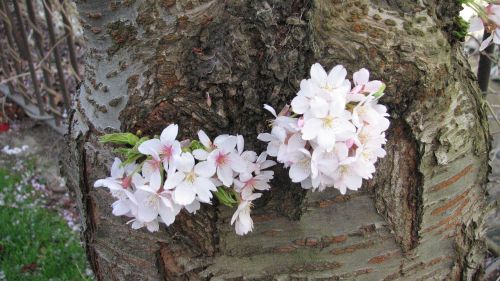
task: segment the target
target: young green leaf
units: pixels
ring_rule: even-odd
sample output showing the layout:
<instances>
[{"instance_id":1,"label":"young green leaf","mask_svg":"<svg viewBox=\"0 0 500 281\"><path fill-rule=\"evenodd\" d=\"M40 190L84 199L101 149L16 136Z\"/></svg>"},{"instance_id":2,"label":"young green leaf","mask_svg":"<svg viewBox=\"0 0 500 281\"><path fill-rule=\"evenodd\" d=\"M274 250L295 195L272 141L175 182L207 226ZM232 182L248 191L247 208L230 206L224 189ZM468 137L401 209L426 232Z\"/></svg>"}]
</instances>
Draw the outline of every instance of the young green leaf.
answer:
<instances>
[{"instance_id":1,"label":"young green leaf","mask_svg":"<svg viewBox=\"0 0 500 281\"><path fill-rule=\"evenodd\" d=\"M224 187L218 187L217 190L218 191L214 193L221 204L223 204L229 207L233 207L233 205L238 203L238 202L234 196L234 193L230 193L227 191L226 191Z\"/></svg>"},{"instance_id":2,"label":"young green leaf","mask_svg":"<svg viewBox=\"0 0 500 281\"><path fill-rule=\"evenodd\" d=\"M100 137L99 141L102 143L124 144L127 144L133 146L137 144L139 140L139 138L135 135L131 133L113 133L111 134L106 134Z\"/></svg>"},{"instance_id":3,"label":"young green leaf","mask_svg":"<svg viewBox=\"0 0 500 281\"><path fill-rule=\"evenodd\" d=\"M383 96L384 95L384 91L386 87L385 83L384 85L383 83L382 85L378 91L373 94L373 95L375 98L379 98Z\"/></svg>"},{"instance_id":4,"label":"young green leaf","mask_svg":"<svg viewBox=\"0 0 500 281\"><path fill-rule=\"evenodd\" d=\"M197 149L202 149L206 150L206 147L200 142L196 140L192 140L189 146L189 149L190 147L191 151L193 151Z\"/></svg>"}]
</instances>

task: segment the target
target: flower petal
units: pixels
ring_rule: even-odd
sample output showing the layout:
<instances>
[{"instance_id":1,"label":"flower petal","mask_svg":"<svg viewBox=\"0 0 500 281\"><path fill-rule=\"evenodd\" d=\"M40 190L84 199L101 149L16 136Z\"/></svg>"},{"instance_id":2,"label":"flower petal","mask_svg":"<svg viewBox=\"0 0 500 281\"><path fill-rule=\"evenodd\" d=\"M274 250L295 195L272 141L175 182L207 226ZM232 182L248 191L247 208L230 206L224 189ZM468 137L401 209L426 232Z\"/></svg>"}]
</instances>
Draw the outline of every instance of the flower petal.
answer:
<instances>
[{"instance_id":1,"label":"flower petal","mask_svg":"<svg viewBox=\"0 0 500 281\"><path fill-rule=\"evenodd\" d=\"M294 97L291 103L292 108L293 112L297 113L298 114L302 114L306 112L309 109L310 105L310 100L304 96L300 95L296 95L298 96Z\"/></svg>"},{"instance_id":2,"label":"flower petal","mask_svg":"<svg viewBox=\"0 0 500 281\"><path fill-rule=\"evenodd\" d=\"M178 185L184 180L185 176L186 175L182 172L176 172L172 174L170 174L168 175L165 181L164 185L164 189L169 190L174 188Z\"/></svg>"},{"instance_id":3,"label":"flower petal","mask_svg":"<svg viewBox=\"0 0 500 281\"><path fill-rule=\"evenodd\" d=\"M161 186L161 174L159 170L155 170L151 175L150 180L150 186L152 190L157 191Z\"/></svg>"},{"instance_id":4,"label":"flower petal","mask_svg":"<svg viewBox=\"0 0 500 281\"><path fill-rule=\"evenodd\" d=\"M234 136L230 136L221 141L214 140L215 145L226 153L232 152L235 148L237 143L237 138Z\"/></svg>"},{"instance_id":5,"label":"flower petal","mask_svg":"<svg viewBox=\"0 0 500 281\"><path fill-rule=\"evenodd\" d=\"M316 96L317 97L312 98L310 104L311 110L313 115L317 118L323 118L327 116L329 108L329 106L328 102L324 99L320 97Z\"/></svg>"},{"instance_id":6,"label":"flower petal","mask_svg":"<svg viewBox=\"0 0 500 281\"><path fill-rule=\"evenodd\" d=\"M158 216L158 206L154 206L157 208L151 207L145 204L141 204L138 209L138 218L143 221L145 222L149 222L157 218Z\"/></svg>"},{"instance_id":7,"label":"flower petal","mask_svg":"<svg viewBox=\"0 0 500 281\"><path fill-rule=\"evenodd\" d=\"M310 71L311 80L315 83L320 86L323 86L326 82L327 76L328 76L326 72L322 66L318 63L316 63L312 65Z\"/></svg>"},{"instance_id":8,"label":"flower petal","mask_svg":"<svg viewBox=\"0 0 500 281\"><path fill-rule=\"evenodd\" d=\"M159 214L163 221L167 226L171 225L175 220L176 215L179 213L180 209L179 207L175 208L170 208L166 206L162 205L162 203L161 202L159 210Z\"/></svg>"},{"instance_id":9,"label":"flower petal","mask_svg":"<svg viewBox=\"0 0 500 281\"><path fill-rule=\"evenodd\" d=\"M336 88L337 87L341 85L344 81L347 74L347 70L341 65L336 65L329 73L327 79L326 79L329 86Z\"/></svg>"},{"instance_id":10,"label":"flower petal","mask_svg":"<svg viewBox=\"0 0 500 281\"><path fill-rule=\"evenodd\" d=\"M177 136L178 132L178 125L174 124L171 124L163 130L160 136L161 143L165 144L174 141Z\"/></svg>"},{"instance_id":11,"label":"flower petal","mask_svg":"<svg viewBox=\"0 0 500 281\"><path fill-rule=\"evenodd\" d=\"M160 159L159 154L161 150L162 145L159 139L152 139L144 142L140 144L138 148L139 152L145 155L151 155L154 159L159 161Z\"/></svg>"},{"instance_id":12,"label":"flower petal","mask_svg":"<svg viewBox=\"0 0 500 281\"><path fill-rule=\"evenodd\" d=\"M322 126L322 122L320 119L312 118L305 121L304 126L302 129L302 139L305 140L311 140L317 137L318 133Z\"/></svg>"},{"instance_id":13,"label":"flower petal","mask_svg":"<svg viewBox=\"0 0 500 281\"><path fill-rule=\"evenodd\" d=\"M470 22L468 31L471 32L481 31L484 29L484 25L482 19L481 21L480 17L472 17L474 18L470 19Z\"/></svg>"},{"instance_id":14,"label":"flower petal","mask_svg":"<svg viewBox=\"0 0 500 281\"><path fill-rule=\"evenodd\" d=\"M206 160L209 154L206 150L202 149L197 149L192 152L192 153L195 159L200 160Z\"/></svg>"},{"instance_id":15,"label":"flower petal","mask_svg":"<svg viewBox=\"0 0 500 281\"><path fill-rule=\"evenodd\" d=\"M263 107L265 107L263 108L270 112L273 116L277 117L277 115L275 109L269 105L265 104L264 105Z\"/></svg>"},{"instance_id":16,"label":"flower petal","mask_svg":"<svg viewBox=\"0 0 500 281\"><path fill-rule=\"evenodd\" d=\"M217 176L222 182L225 186L229 187L232 185L233 181L233 171L230 166L224 165L226 166L221 166L217 168Z\"/></svg>"},{"instance_id":17,"label":"flower petal","mask_svg":"<svg viewBox=\"0 0 500 281\"><path fill-rule=\"evenodd\" d=\"M176 157L177 169L183 172L190 172L193 168L195 164L195 162L194 158L192 154L188 152L185 152L180 155L181 156Z\"/></svg>"},{"instance_id":18,"label":"flower petal","mask_svg":"<svg viewBox=\"0 0 500 281\"><path fill-rule=\"evenodd\" d=\"M237 147L236 145L238 153L241 154L243 152L244 146L244 140L243 136L239 135L236 136L237 140Z\"/></svg>"},{"instance_id":19,"label":"flower petal","mask_svg":"<svg viewBox=\"0 0 500 281\"><path fill-rule=\"evenodd\" d=\"M307 166L299 164L294 164L290 167L289 174L289 175L292 181L297 183L302 181L306 179L311 174L311 170L309 166Z\"/></svg>"},{"instance_id":20,"label":"flower petal","mask_svg":"<svg viewBox=\"0 0 500 281\"><path fill-rule=\"evenodd\" d=\"M239 155L235 153L231 153L229 156L230 161L229 163L231 167L235 172L242 173L247 171L248 167L248 166L244 159L242 159Z\"/></svg>"},{"instance_id":21,"label":"flower petal","mask_svg":"<svg viewBox=\"0 0 500 281\"><path fill-rule=\"evenodd\" d=\"M205 203L210 203L210 199L212 198L212 195L210 191L216 191L217 189L213 183L209 180L201 177L196 179L193 185L195 191L198 197L198 200Z\"/></svg>"},{"instance_id":22,"label":"flower petal","mask_svg":"<svg viewBox=\"0 0 500 281\"><path fill-rule=\"evenodd\" d=\"M203 161L198 163L197 163L194 168L194 172L198 175L203 177L208 178L214 175L216 171L216 167L213 162Z\"/></svg>"},{"instance_id":23,"label":"flower petal","mask_svg":"<svg viewBox=\"0 0 500 281\"><path fill-rule=\"evenodd\" d=\"M186 205L190 204L195 200L196 194L194 190L192 185L187 183L184 181L176 187L173 194L173 198L176 203L182 205Z\"/></svg>"},{"instance_id":24,"label":"flower petal","mask_svg":"<svg viewBox=\"0 0 500 281\"><path fill-rule=\"evenodd\" d=\"M494 35L493 34L490 36L482 42L480 46L479 51L482 51L487 48L490 44L492 40Z\"/></svg>"},{"instance_id":25,"label":"flower petal","mask_svg":"<svg viewBox=\"0 0 500 281\"><path fill-rule=\"evenodd\" d=\"M369 72L367 69L363 68L353 74L353 81L355 85L355 86L367 84L369 80Z\"/></svg>"},{"instance_id":26,"label":"flower petal","mask_svg":"<svg viewBox=\"0 0 500 281\"><path fill-rule=\"evenodd\" d=\"M124 169L122 166L121 168L122 162L119 158L115 158L111 168L111 177L115 179L118 179L123 177L124 173Z\"/></svg>"},{"instance_id":27,"label":"flower petal","mask_svg":"<svg viewBox=\"0 0 500 281\"><path fill-rule=\"evenodd\" d=\"M258 140L266 142L269 142L274 139L272 135L269 133L260 133L257 137Z\"/></svg>"},{"instance_id":28,"label":"flower petal","mask_svg":"<svg viewBox=\"0 0 500 281\"><path fill-rule=\"evenodd\" d=\"M208 136L207 135L203 130L199 130L198 133L198 137L201 143L208 149L210 149L212 147L212 143Z\"/></svg>"},{"instance_id":29,"label":"flower petal","mask_svg":"<svg viewBox=\"0 0 500 281\"><path fill-rule=\"evenodd\" d=\"M116 200L112 205L113 211L112 209L112 214L116 216L121 216L127 214L130 210L128 200Z\"/></svg>"},{"instance_id":30,"label":"flower petal","mask_svg":"<svg viewBox=\"0 0 500 281\"><path fill-rule=\"evenodd\" d=\"M186 205L185 208L188 212L194 214L199 210L201 206L199 201L195 200L190 204Z\"/></svg>"},{"instance_id":31,"label":"flower petal","mask_svg":"<svg viewBox=\"0 0 500 281\"><path fill-rule=\"evenodd\" d=\"M323 129L318 132L318 137L317 139L319 146L326 150L328 152L332 151L334 147L336 141L336 137L334 132L331 130L327 130Z\"/></svg>"}]
</instances>

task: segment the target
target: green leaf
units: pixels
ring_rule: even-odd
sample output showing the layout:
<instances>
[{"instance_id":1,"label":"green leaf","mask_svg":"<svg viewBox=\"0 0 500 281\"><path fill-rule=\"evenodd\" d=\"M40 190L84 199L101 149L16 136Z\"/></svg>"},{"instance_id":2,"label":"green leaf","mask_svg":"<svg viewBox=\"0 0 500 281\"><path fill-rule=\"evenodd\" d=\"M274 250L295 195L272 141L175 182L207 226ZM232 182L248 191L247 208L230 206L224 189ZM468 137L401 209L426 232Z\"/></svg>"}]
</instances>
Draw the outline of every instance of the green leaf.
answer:
<instances>
[{"instance_id":1,"label":"green leaf","mask_svg":"<svg viewBox=\"0 0 500 281\"><path fill-rule=\"evenodd\" d=\"M113 133L111 134L106 134L100 137L99 141L102 143L124 144L127 144L132 146L136 145L139 141L141 139L135 135L131 133Z\"/></svg>"},{"instance_id":2,"label":"green leaf","mask_svg":"<svg viewBox=\"0 0 500 281\"><path fill-rule=\"evenodd\" d=\"M125 165L133 163L138 159L143 156L142 154L138 153L139 154L134 154L129 156L125 159L126 160L122 162L122 165L125 166Z\"/></svg>"},{"instance_id":3,"label":"green leaf","mask_svg":"<svg viewBox=\"0 0 500 281\"><path fill-rule=\"evenodd\" d=\"M127 156L130 152L131 148L125 147L121 147L113 149L113 152L116 153L120 154L124 156Z\"/></svg>"},{"instance_id":4,"label":"green leaf","mask_svg":"<svg viewBox=\"0 0 500 281\"><path fill-rule=\"evenodd\" d=\"M376 98L379 98L383 96L384 95L384 91L386 87L385 83L384 85L383 83L382 85L377 92L376 92L372 95Z\"/></svg>"},{"instance_id":5,"label":"green leaf","mask_svg":"<svg viewBox=\"0 0 500 281\"><path fill-rule=\"evenodd\" d=\"M139 139L132 148L128 148L128 150L126 154L123 156L125 156L125 160L123 161L122 165L126 165L134 162L143 156L145 156L138 151L138 146L139 148L140 144L150 139L147 137L143 137ZM122 150L125 151L125 149Z\"/></svg>"},{"instance_id":6,"label":"green leaf","mask_svg":"<svg viewBox=\"0 0 500 281\"><path fill-rule=\"evenodd\" d=\"M200 142L196 140L194 140L190 142L189 146L186 146L182 148L182 151L185 152L191 152L197 149L202 149L207 150L207 148Z\"/></svg>"},{"instance_id":7,"label":"green leaf","mask_svg":"<svg viewBox=\"0 0 500 281\"><path fill-rule=\"evenodd\" d=\"M206 147L200 142L196 140L192 140L189 146L192 152L193 151L197 149L202 149L206 150Z\"/></svg>"},{"instance_id":8,"label":"green leaf","mask_svg":"<svg viewBox=\"0 0 500 281\"><path fill-rule=\"evenodd\" d=\"M235 206L233 205L238 203L238 201L235 197L235 194L231 192L226 191L226 190L224 187L220 186L221 187L217 187L217 192L214 193L220 203L225 205L229 207L232 207Z\"/></svg>"}]
</instances>

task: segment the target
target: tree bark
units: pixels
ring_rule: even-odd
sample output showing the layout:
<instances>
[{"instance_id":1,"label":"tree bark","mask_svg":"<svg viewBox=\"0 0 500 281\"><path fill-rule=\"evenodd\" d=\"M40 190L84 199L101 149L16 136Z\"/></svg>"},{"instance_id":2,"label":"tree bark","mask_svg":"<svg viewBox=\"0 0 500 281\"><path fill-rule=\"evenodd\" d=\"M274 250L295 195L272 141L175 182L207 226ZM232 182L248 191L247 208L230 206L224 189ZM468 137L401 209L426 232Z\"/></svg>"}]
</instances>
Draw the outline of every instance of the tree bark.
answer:
<instances>
[{"instance_id":1,"label":"tree bark","mask_svg":"<svg viewBox=\"0 0 500 281\"><path fill-rule=\"evenodd\" d=\"M482 239L484 216L488 209L485 199L485 185L487 178L488 127L480 92L457 41L453 38L454 20L460 8L458 1L361 0L357 1L327 0L254 1L188 0L100 1L88 0L77 3L85 24L88 48L85 75L71 120L67 158L63 161L68 184L77 197L83 217L83 237L89 258L98 280L467 280L479 280L486 248ZM385 81L388 87L381 102L389 107L391 118L386 157L379 161L374 179L364 183L362 191L342 196L334 189L313 193L304 191L289 181L286 171L277 166L272 190L259 200L254 210L255 231L246 237L237 237L229 224L231 211L224 206L205 206L194 217L182 212L172 226L152 234L144 230L136 231L125 224L127 218L111 216L111 196L104 190L91 188L95 180L106 176L112 160L111 148L96 141L103 133L127 131L153 135L172 122L180 125L182 138L194 137L199 128L214 136L219 133L243 134L249 148L261 151L266 147L255 139L257 134L268 130L266 119L271 117L261 108L264 102L281 109L296 94L300 80L308 77L308 69L315 61L329 68L342 63L351 73L363 67L369 68L373 78ZM212 97L212 105L207 105L206 94Z\"/></svg>"}]
</instances>

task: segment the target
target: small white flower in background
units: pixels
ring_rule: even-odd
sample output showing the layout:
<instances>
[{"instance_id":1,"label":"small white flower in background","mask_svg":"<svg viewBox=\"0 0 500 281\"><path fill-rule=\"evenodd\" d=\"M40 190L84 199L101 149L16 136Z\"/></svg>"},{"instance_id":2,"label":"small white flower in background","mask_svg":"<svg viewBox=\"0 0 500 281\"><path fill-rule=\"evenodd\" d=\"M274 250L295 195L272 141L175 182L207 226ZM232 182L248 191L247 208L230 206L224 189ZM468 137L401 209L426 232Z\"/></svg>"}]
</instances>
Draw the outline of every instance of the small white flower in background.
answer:
<instances>
[{"instance_id":1,"label":"small white flower in background","mask_svg":"<svg viewBox=\"0 0 500 281\"><path fill-rule=\"evenodd\" d=\"M24 152L28 150L29 148L29 146L28 145L24 145L21 147L14 147L12 148L8 145L7 145L2 148L2 152L8 155L16 155Z\"/></svg>"},{"instance_id":2,"label":"small white flower in background","mask_svg":"<svg viewBox=\"0 0 500 281\"><path fill-rule=\"evenodd\" d=\"M492 42L495 44L500 44L500 5L492 4L488 4L479 14L480 16L473 17L470 21L469 32L473 32L486 30L492 34L489 37L482 41L479 50L482 51L488 47Z\"/></svg>"},{"instance_id":3,"label":"small white flower in background","mask_svg":"<svg viewBox=\"0 0 500 281\"><path fill-rule=\"evenodd\" d=\"M272 160L268 160L265 152L258 155L253 151L244 151L244 137L224 134L216 137L213 143L203 130L198 132L199 141L177 141L178 126L173 124L165 128L159 138L142 140L130 133L109 135L107 139L132 146L134 160L143 162L124 165L120 159L116 158L111 168L111 176L95 182L94 187L107 187L117 200L112 204L113 215L132 217L128 222L134 230L146 227L150 232L159 231L159 223L171 225L180 211L184 209L194 215L201 207L201 203L211 204L212 194L219 192L217 186L224 191L224 198L229 202L220 202L229 205L238 204L236 230L240 236L252 230L253 224L250 215L251 202L263 195L254 191L263 191L271 189L269 182L273 177L275 172L266 170L277 163Z\"/></svg>"},{"instance_id":4,"label":"small white flower in background","mask_svg":"<svg viewBox=\"0 0 500 281\"><path fill-rule=\"evenodd\" d=\"M299 91L291 103L291 113L287 105L281 112L284 114L276 115L275 110L267 105L263 106L277 118L271 122L272 126L271 133L260 133L258 139L267 143L267 154L274 157L286 168L290 168L289 176L293 182L300 183L302 188L322 191L329 187L334 187L344 194L347 189L356 190L362 186L362 180L371 178L375 170L375 162L386 154L382 146L386 143L385 132L390 125L386 107L377 103L386 86L381 81L375 80L369 81L369 70L361 69L353 74L353 89L350 81L346 79L347 71L343 66L337 65L327 73L322 66L316 63L311 68L310 74L312 78L302 80ZM289 122L278 121L278 117Z\"/></svg>"}]
</instances>

